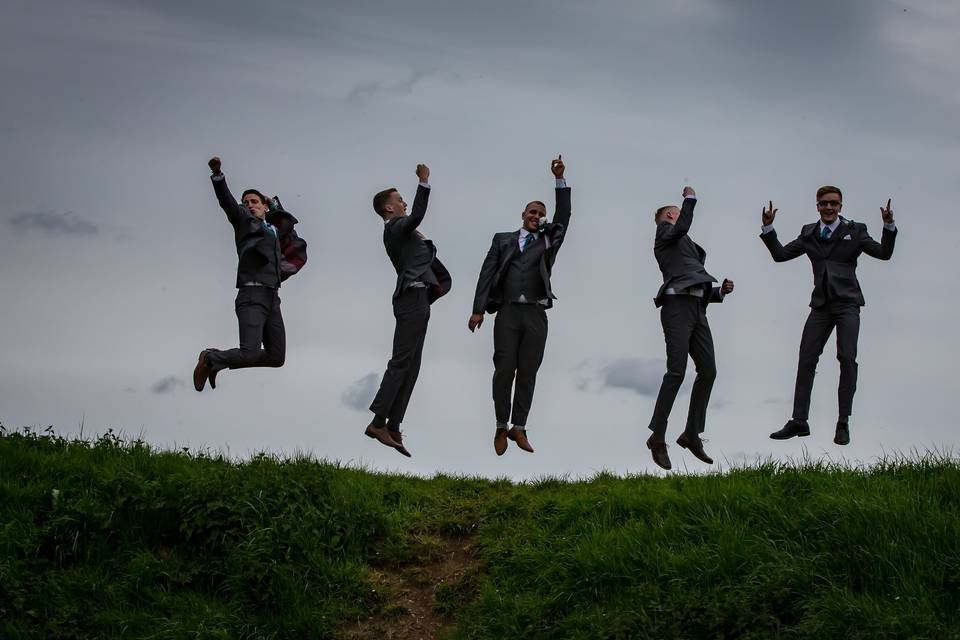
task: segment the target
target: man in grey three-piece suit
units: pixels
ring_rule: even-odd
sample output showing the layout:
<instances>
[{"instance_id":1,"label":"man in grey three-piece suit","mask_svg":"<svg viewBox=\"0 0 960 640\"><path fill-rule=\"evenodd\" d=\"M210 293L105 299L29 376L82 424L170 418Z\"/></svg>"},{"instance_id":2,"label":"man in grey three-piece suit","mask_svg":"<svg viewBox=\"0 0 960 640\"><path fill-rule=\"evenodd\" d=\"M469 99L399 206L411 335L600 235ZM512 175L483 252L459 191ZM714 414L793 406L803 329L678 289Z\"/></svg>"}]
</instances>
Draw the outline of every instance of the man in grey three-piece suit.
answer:
<instances>
[{"instance_id":1,"label":"man in grey three-piece suit","mask_svg":"<svg viewBox=\"0 0 960 640\"><path fill-rule=\"evenodd\" d=\"M880 210L884 225L880 243L870 237L865 224L840 217L842 193L836 186L824 186L817 190L817 206L821 220L803 226L798 237L785 246L781 244L773 227L776 211L771 200L768 209L763 209L761 237L775 262L784 262L806 254L810 260L815 280L810 304L811 310L802 332L794 397L793 415L783 428L771 434L771 438L780 440L811 434L808 422L810 399L818 360L833 329L837 328L837 356L840 366L838 394L838 417L834 440L837 445L849 444L849 423L857 379L857 346L860 323L860 309L865 303L856 274L857 260L861 253L882 260L889 260L892 255L897 233L890 201Z\"/></svg>"},{"instance_id":2,"label":"man in grey three-piece suit","mask_svg":"<svg viewBox=\"0 0 960 640\"><path fill-rule=\"evenodd\" d=\"M226 368L235 369L253 367L281 367L285 359L285 331L278 292L283 277L282 268L283 259L276 228L266 221L269 205L268 198L254 188L244 191L239 205L229 191L219 157L214 157L208 163L212 173L211 179L218 202L234 229L238 258L236 285L238 289L235 305L239 326L239 348L226 350L206 349L201 351L193 375L195 390L202 391L207 381L215 389L217 372Z\"/></svg>"},{"instance_id":3,"label":"man in grey three-piece suit","mask_svg":"<svg viewBox=\"0 0 960 640\"><path fill-rule=\"evenodd\" d=\"M406 215L407 205L396 189L386 189L376 194L373 200L373 209L384 221L383 243L397 274L396 284L392 297L395 328L392 353L378 391L370 407L374 417L366 429L365 434L409 457L410 453L404 446L400 427L419 372L427 327L430 315L430 305L449 291L452 283L450 275L437 257L437 248L418 228L425 215L431 188L429 182L429 168L421 163L416 168L419 184L410 216Z\"/></svg>"},{"instance_id":4,"label":"man in grey three-piece suit","mask_svg":"<svg viewBox=\"0 0 960 640\"><path fill-rule=\"evenodd\" d=\"M716 279L704 269L705 251L689 237L689 232L697 199L693 188L684 187L682 207L666 206L658 208L654 218L657 225L654 246L654 253L663 276L663 282L654 301L656 306L661 308L661 320L666 344L667 368L658 395L649 427L652 433L646 443L652 454L654 462L663 468L670 469L671 463L666 450L665 437L668 418L685 374L688 355L693 359L697 374L693 385L685 430L676 442L708 465L713 462L704 450L700 434L704 431L706 411L716 374L713 339L705 313L709 303L722 301L734 288L734 283L726 278L720 286L712 286Z\"/></svg>"},{"instance_id":5,"label":"man in grey three-piece suit","mask_svg":"<svg viewBox=\"0 0 960 640\"><path fill-rule=\"evenodd\" d=\"M552 268L568 227L571 214L570 188L565 183L563 158L559 157L550 163L556 186L556 208L552 223L546 223L546 207L542 201L530 201L521 214L522 226L518 231L496 233L481 268L468 327L472 333L482 324L485 312L497 314L494 329L494 371L492 389L496 419L494 447L497 456L506 452L508 439L513 440L523 451L534 452L526 434L526 424L532 401L538 370L543 358L548 327L546 311L555 299L551 285ZM512 415L513 428L509 428Z\"/></svg>"}]
</instances>

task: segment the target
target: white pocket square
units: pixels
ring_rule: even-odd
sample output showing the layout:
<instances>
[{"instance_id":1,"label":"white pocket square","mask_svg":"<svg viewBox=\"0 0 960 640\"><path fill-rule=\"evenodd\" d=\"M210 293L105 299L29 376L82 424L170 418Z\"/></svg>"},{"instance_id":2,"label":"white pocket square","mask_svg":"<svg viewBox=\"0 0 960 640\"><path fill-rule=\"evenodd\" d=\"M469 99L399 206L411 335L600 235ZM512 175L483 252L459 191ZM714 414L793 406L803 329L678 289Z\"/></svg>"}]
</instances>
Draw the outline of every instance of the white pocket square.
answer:
<instances>
[{"instance_id":1,"label":"white pocket square","mask_svg":"<svg viewBox=\"0 0 960 640\"><path fill-rule=\"evenodd\" d=\"M842 240L852 240L852 237L849 235L847 235L842 237Z\"/></svg>"}]
</instances>

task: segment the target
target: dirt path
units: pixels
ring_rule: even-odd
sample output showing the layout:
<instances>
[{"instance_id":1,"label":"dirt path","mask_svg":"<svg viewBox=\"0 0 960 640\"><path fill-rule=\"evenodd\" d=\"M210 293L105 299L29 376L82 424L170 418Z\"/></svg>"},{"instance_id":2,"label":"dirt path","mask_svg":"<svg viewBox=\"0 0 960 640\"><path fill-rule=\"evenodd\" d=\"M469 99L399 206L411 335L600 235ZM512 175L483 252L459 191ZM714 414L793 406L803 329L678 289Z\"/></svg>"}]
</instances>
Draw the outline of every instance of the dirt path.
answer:
<instances>
[{"instance_id":1,"label":"dirt path","mask_svg":"<svg viewBox=\"0 0 960 640\"><path fill-rule=\"evenodd\" d=\"M426 563L407 565L395 568L382 568L374 570L373 575L377 590L384 592L387 604L376 614L347 627L344 637L349 640L434 640L451 627L451 620L437 610L437 589L456 584L474 565L469 538L440 538L436 549Z\"/></svg>"}]
</instances>

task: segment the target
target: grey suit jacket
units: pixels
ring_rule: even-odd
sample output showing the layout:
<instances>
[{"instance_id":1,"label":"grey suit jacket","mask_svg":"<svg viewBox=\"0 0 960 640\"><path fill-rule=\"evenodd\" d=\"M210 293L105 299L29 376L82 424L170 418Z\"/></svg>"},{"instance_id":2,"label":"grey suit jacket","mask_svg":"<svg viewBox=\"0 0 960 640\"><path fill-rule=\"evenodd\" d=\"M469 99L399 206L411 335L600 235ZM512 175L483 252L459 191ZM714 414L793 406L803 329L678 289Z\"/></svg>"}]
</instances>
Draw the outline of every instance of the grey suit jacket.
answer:
<instances>
[{"instance_id":1,"label":"grey suit jacket","mask_svg":"<svg viewBox=\"0 0 960 640\"><path fill-rule=\"evenodd\" d=\"M220 205L234 229L238 258L238 266L236 286L239 287L248 282L255 282L279 289L281 281L281 253L277 235L265 228L263 221L252 215L247 208L237 203L230 192L225 179L216 180L211 178L216 196Z\"/></svg>"},{"instance_id":2,"label":"grey suit jacket","mask_svg":"<svg viewBox=\"0 0 960 640\"><path fill-rule=\"evenodd\" d=\"M798 237L784 246L779 242L775 229L760 236L775 262L784 262L805 254L810 258L814 280L814 289L811 296L810 306L816 308L825 305L827 300L853 302L862 307L865 302L856 274L857 260L861 252L881 260L889 260L893 253L897 231L884 229L879 243L870 237L865 224L841 218L841 223L825 243L819 239L819 221L804 225Z\"/></svg>"},{"instance_id":3,"label":"grey suit jacket","mask_svg":"<svg viewBox=\"0 0 960 640\"><path fill-rule=\"evenodd\" d=\"M654 253L663 277L663 282L654 299L655 305L661 307L667 288L678 290L699 286L703 286L706 293L702 299L704 304L711 302L722 302L723 297L720 293L719 287L711 287L717 280L704 269L706 252L690 238L688 233L693 220L693 213L697 202L695 198L685 198L681 207L681 213L675 225L662 220L657 226L654 247Z\"/></svg>"},{"instance_id":4,"label":"grey suit jacket","mask_svg":"<svg viewBox=\"0 0 960 640\"><path fill-rule=\"evenodd\" d=\"M427 283L430 288L429 297L431 303L451 290L452 278L440 260L436 258L437 250L433 243L418 232L417 228L424 218L427 208L430 192L428 188L419 185L410 215L393 218L384 225L383 241L387 253L397 273L397 281L392 298L396 299L404 290L409 283L420 280Z\"/></svg>"},{"instance_id":5,"label":"grey suit jacket","mask_svg":"<svg viewBox=\"0 0 960 640\"><path fill-rule=\"evenodd\" d=\"M473 314L494 313L504 304L502 285L510 263L519 253L519 230L515 231L496 233L480 270L473 306ZM552 268L568 227L571 215L571 189L567 187L555 189L556 197L555 213L552 222L546 225L537 242L545 242L550 239L549 247L545 249L540 261L540 272L547 294L547 308L552 307L552 300L556 299L551 286Z\"/></svg>"}]
</instances>

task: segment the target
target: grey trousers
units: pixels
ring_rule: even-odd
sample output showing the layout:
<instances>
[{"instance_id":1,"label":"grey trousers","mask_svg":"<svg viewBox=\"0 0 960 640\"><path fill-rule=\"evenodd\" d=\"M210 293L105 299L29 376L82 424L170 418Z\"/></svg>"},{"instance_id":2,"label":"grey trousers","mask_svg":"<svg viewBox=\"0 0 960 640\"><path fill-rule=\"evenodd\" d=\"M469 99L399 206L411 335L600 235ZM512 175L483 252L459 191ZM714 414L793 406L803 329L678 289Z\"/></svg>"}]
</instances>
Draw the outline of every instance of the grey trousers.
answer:
<instances>
[{"instance_id":1,"label":"grey trousers","mask_svg":"<svg viewBox=\"0 0 960 640\"><path fill-rule=\"evenodd\" d=\"M795 389L793 419L808 420L810 401L817 364L829 337L835 326L837 335L837 357L840 367L838 394L838 416L843 419L852 415L852 405L857 382L858 366L856 361L860 319L860 306L852 302L831 302L821 307L812 309L804 326L799 352L798 367Z\"/></svg>"},{"instance_id":2,"label":"grey trousers","mask_svg":"<svg viewBox=\"0 0 960 640\"><path fill-rule=\"evenodd\" d=\"M649 427L655 441L664 441L669 416L685 374L688 354L694 362L697 374L693 384L685 430L688 436L697 437L704 431L706 411L716 374L715 356L712 336L705 312L705 307L701 298L685 295L666 295L661 310L661 319L666 345L667 369L660 388Z\"/></svg>"},{"instance_id":3,"label":"grey trousers","mask_svg":"<svg viewBox=\"0 0 960 640\"><path fill-rule=\"evenodd\" d=\"M239 348L211 352L207 358L208 364L216 370L227 368L234 369L253 367L281 367L285 360L285 329L280 307L280 299L277 290L269 287L243 286L238 291L235 304L239 327Z\"/></svg>"},{"instance_id":4,"label":"grey trousers","mask_svg":"<svg viewBox=\"0 0 960 640\"><path fill-rule=\"evenodd\" d=\"M519 427L525 427L532 402L538 370L543 358L548 329L547 313L541 304L527 304L507 303L497 311L494 329L494 373L492 383L492 392L497 423L504 424L510 421L512 410L512 423Z\"/></svg>"}]
</instances>

